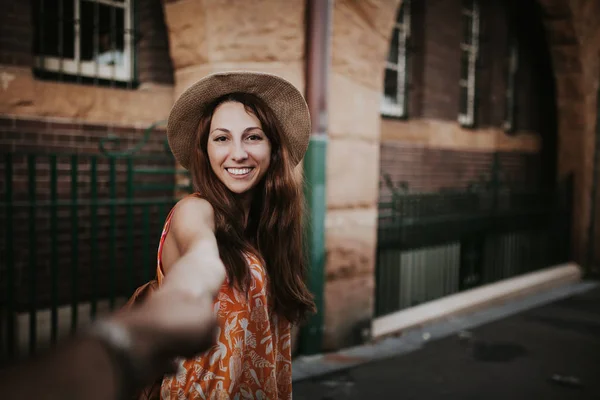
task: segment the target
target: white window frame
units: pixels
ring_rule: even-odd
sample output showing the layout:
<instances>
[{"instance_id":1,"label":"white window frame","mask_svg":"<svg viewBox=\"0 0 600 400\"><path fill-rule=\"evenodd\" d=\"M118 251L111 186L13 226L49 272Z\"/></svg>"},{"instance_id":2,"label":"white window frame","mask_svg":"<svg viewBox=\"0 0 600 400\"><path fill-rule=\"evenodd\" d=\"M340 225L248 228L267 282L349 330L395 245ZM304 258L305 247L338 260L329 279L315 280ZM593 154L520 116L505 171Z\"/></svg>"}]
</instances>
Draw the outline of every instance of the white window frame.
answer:
<instances>
[{"instance_id":1,"label":"white window frame","mask_svg":"<svg viewBox=\"0 0 600 400\"><path fill-rule=\"evenodd\" d=\"M511 36L509 43L507 80L507 84L505 96L505 116L503 124L503 127L506 132L512 132L515 128L515 118L516 96L516 77L519 67L519 48L517 39Z\"/></svg>"},{"instance_id":2,"label":"white window frame","mask_svg":"<svg viewBox=\"0 0 600 400\"><path fill-rule=\"evenodd\" d=\"M134 76L133 71L133 46L131 33L133 28L132 15L132 2L135 0L124 0L123 2L107 0L73 0L74 4L74 18L76 22L74 28L74 58L69 58L41 55L36 55L34 61L36 68L47 71L79 76L86 77L128 82L132 81ZM123 63L120 65L101 65L94 61L81 61L80 50L80 34L81 18L80 1L92 3L97 3L113 7L122 8L124 11L124 34ZM98 40L95 36L94 40Z\"/></svg>"},{"instance_id":3,"label":"white window frame","mask_svg":"<svg viewBox=\"0 0 600 400\"><path fill-rule=\"evenodd\" d=\"M477 67L477 61L479 56L480 24L480 10L478 0L471 0L472 8L462 8L462 12L463 18L470 18L471 22L470 29L470 42L467 42L468 38L464 38L460 46L462 57L466 52L468 60L467 76L462 76L459 82L460 88L467 88L467 93L466 110L460 109L458 117L458 121L462 126L472 127L475 122L476 83ZM462 108L463 101L461 97L460 106Z\"/></svg>"},{"instance_id":4,"label":"white window frame","mask_svg":"<svg viewBox=\"0 0 600 400\"><path fill-rule=\"evenodd\" d=\"M411 0L404 0L393 28L393 35L398 34L398 45L397 52L398 58L395 63L389 61L389 53L386 59L386 70L392 70L397 72L396 100L386 99L385 92L385 88L382 94L381 106L380 110L383 116L400 117L407 117L407 103L408 79L407 46L411 32ZM394 42L393 37L390 43Z\"/></svg>"}]
</instances>

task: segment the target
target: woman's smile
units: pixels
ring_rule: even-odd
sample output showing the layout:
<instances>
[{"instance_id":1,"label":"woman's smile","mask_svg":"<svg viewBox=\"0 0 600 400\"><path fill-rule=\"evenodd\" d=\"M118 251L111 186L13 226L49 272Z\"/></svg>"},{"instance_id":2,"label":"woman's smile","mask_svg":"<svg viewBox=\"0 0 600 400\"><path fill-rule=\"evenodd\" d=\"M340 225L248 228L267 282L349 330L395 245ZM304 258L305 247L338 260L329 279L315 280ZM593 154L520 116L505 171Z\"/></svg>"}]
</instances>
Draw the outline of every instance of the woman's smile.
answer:
<instances>
[{"instance_id":1,"label":"woman's smile","mask_svg":"<svg viewBox=\"0 0 600 400\"><path fill-rule=\"evenodd\" d=\"M254 170L254 167L228 167L230 168L225 168L228 173L235 179L244 179L250 177L250 176Z\"/></svg>"}]
</instances>

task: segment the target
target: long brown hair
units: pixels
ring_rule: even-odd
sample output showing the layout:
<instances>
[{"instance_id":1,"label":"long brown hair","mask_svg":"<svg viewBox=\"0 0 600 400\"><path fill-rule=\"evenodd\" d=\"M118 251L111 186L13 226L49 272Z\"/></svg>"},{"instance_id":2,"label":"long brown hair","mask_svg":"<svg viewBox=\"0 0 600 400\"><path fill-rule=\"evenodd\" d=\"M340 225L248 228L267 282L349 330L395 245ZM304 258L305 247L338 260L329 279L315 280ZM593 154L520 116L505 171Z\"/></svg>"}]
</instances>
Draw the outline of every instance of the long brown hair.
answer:
<instances>
[{"instance_id":1,"label":"long brown hair","mask_svg":"<svg viewBox=\"0 0 600 400\"><path fill-rule=\"evenodd\" d=\"M213 206L215 218L215 233L221 258L225 264L230 284L244 291L249 290L250 274L244 254L251 253L258 257L265 267L269 278L270 306L275 313L286 318L291 322L299 322L315 309L313 298L306 286L306 253L303 246L303 230L302 225L304 205L302 185L294 171L294 166L289 153L287 140L270 108L258 97L245 93L234 93L219 98L204 110L199 125L190 169L195 190ZM265 134L271 142L271 160L266 174L253 190L253 196L246 225L242 202L215 175L210 165L207 150L209 131L212 116L218 105L231 101L241 103L247 111L258 118Z\"/></svg>"}]
</instances>

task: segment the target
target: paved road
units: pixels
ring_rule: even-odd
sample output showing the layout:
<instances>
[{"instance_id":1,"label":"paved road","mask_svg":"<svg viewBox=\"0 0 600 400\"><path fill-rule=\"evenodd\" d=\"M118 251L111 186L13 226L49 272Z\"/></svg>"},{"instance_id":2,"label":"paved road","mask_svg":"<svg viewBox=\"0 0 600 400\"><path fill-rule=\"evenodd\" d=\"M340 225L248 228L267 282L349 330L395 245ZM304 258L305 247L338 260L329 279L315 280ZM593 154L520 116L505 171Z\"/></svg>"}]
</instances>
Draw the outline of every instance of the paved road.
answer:
<instances>
[{"instance_id":1,"label":"paved road","mask_svg":"<svg viewBox=\"0 0 600 400\"><path fill-rule=\"evenodd\" d=\"M600 287L590 291L537 308L449 337L428 344L420 350L393 358L356 367L346 371L294 383L294 400L381 399L541 399L545 400L564 399L600 399Z\"/></svg>"}]
</instances>

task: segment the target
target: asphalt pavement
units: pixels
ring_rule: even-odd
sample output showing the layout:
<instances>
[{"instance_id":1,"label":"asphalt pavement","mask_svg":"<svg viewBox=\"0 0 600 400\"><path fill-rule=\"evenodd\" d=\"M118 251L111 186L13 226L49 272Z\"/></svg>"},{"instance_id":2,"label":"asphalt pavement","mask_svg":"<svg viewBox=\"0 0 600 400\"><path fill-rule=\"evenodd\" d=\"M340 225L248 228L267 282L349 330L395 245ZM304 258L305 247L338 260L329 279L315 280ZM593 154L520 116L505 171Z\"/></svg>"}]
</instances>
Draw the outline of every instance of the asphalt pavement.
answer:
<instances>
[{"instance_id":1,"label":"asphalt pavement","mask_svg":"<svg viewBox=\"0 0 600 400\"><path fill-rule=\"evenodd\" d=\"M471 329L459 332L438 340L432 340L417 350L387 359L364 364L345 370L294 382L294 400L381 399L544 399L600 399L600 286L596 288Z\"/></svg>"}]
</instances>

